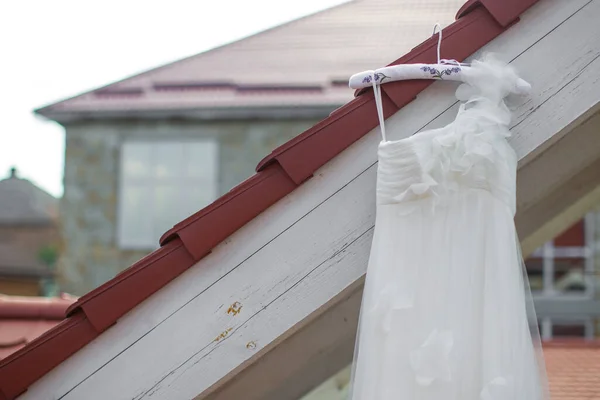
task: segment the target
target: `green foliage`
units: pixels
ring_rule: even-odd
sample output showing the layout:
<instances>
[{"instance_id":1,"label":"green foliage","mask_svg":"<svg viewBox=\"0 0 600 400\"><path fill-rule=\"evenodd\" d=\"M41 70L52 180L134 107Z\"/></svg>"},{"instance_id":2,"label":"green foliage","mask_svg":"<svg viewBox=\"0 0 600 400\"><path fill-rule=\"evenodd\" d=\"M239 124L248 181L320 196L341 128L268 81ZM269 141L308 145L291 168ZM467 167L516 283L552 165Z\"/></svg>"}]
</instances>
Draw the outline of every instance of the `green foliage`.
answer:
<instances>
[{"instance_id":1,"label":"green foliage","mask_svg":"<svg viewBox=\"0 0 600 400\"><path fill-rule=\"evenodd\" d=\"M41 248L38 252L38 260L42 263L51 271L53 271L56 265L59 256L58 249L52 245L48 245ZM40 283L42 288L43 295L47 297L53 297L59 294L57 282L55 281L55 277L52 275L42 279Z\"/></svg>"},{"instance_id":2,"label":"green foliage","mask_svg":"<svg viewBox=\"0 0 600 400\"><path fill-rule=\"evenodd\" d=\"M58 251L55 246L49 245L41 248L38 253L38 259L45 265L49 267L54 267L58 258Z\"/></svg>"}]
</instances>

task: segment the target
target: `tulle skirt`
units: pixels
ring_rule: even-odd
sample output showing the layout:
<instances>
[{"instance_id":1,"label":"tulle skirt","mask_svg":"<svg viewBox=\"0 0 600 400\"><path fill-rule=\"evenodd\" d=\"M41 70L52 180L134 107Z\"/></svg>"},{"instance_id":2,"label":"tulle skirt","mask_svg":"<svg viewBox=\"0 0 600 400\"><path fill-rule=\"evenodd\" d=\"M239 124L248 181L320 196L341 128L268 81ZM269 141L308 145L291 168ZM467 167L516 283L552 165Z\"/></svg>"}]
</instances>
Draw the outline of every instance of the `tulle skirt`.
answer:
<instances>
[{"instance_id":1,"label":"tulle skirt","mask_svg":"<svg viewBox=\"0 0 600 400\"><path fill-rule=\"evenodd\" d=\"M466 188L440 198L432 197L404 203L378 204L375 230L365 284L349 394L349 400L534 400L549 399L547 381L534 311L511 211L507 205L482 189Z\"/></svg>"}]
</instances>

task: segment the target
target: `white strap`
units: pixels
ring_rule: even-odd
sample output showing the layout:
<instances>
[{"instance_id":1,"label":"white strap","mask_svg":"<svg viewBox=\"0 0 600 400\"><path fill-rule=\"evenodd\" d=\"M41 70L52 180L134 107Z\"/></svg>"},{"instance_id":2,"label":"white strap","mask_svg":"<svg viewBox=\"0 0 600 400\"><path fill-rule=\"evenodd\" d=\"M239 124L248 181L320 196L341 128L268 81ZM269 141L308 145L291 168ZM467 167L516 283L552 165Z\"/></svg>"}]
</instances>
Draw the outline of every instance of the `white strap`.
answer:
<instances>
[{"instance_id":1,"label":"white strap","mask_svg":"<svg viewBox=\"0 0 600 400\"><path fill-rule=\"evenodd\" d=\"M381 91L381 87L377 80L377 76L374 71L370 71L371 80L373 89L376 106L379 122L381 134L383 142L387 142L385 128L385 123L383 111L383 105Z\"/></svg>"},{"instance_id":2,"label":"white strap","mask_svg":"<svg viewBox=\"0 0 600 400\"><path fill-rule=\"evenodd\" d=\"M441 53L442 33L442 29L440 24L436 23L434 26L432 36L434 36L437 30L438 34L439 32L437 47L437 63L440 64L453 64L461 66L460 65L460 64L457 60L451 59L441 59Z\"/></svg>"},{"instance_id":3,"label":"white strap","mask_svg":"<svg viewBox=\"0 0 600 400\"><path fill-rule=\"evenodd\" d=\"M437 22L434 26L432 36L435 35L436 32L439 28L439 35L437 47L437 63L440 64L441 62L441 51L442 33L442 29L440 24L438 23Z\"/></svg>"},{"instance_id":4,"label":"white strap","mask_svg":"<svg viewBox=\"0 0 600 400\"><path fill-rule=\"evenodd\" d=\"M381 85L378 79L378 74L374 71L368 71L371 82L373 89L376 106L379 122L381 134L384 143L387 141L385 127L385 122L383 110L383 104L381 90ZM441 59L441 53L442 31L440 23L436 23L433 32L433 36L439 28L439 35L437 47L437 56L438 64L442 63L449 64L454 64L461 65L455 60L451 60Z\"/></svg>"}]
</instances>

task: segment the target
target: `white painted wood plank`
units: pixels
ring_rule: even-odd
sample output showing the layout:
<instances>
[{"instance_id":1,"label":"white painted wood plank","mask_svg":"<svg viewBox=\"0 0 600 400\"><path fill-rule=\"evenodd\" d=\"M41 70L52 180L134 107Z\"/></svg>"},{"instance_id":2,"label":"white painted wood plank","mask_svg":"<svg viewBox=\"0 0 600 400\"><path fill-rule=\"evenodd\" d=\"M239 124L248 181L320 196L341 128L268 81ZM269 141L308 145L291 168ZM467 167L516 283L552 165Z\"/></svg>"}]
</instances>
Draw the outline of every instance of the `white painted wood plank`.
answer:
<instances>
[{"instance_id":1,"label":"white painted wood plank","mask_svg":"<svg viewBox=\"0 0 600 400\"><path fill-rule=\"evenodd\" d=\"M584 196L600 183L600 169L589 168L600 159L600 112L587 120L524 167L519 170L519 178L517 184L517 188L519 195L519 208L517 214L517 226L521 235L528 238L543 225L549 222L558 213L579 198ZM585 184L578 175L583 174L587 169L589 177L585 177ZM564 168L563 160L568 160L570 165L569 169ZM555 236L553 235L536 245L540 245ZM542 194L538 187L548 188ZM552 203L542 207L540 203ZM574 173L578 176L574 179ZM529 182L535 182L534 186ZM565 196L570 197L568 201Z\"/></svg>"},{"instance_id":2,"label":"white painted wood plank","mask_svg":"<svg viewBox=\"0 0 600 400\"><path fill-rule=\"evenodd\" d=\"M351 362L358 321L358 312L362 296L362 285L365 280L358 280L355 287L350 287L339 295L340 301L334 300L334 306L286 340L281 341L260 360L236 375L232 383L224 386L215 392L197 397L203 400L236 399L242 398L246 400L282 400L289 398L296 400L304 393L321 383L324 376L331 376L337 372L339 363L347 364ZM321 361L335 359L335 363Z\"/></svg>"},{"instance_id":3,"label":"white painted wood plank","mask_svg":"<svg viewBox=\"0 0 600 400\"><path fill-rule=\"evenodd\" d=\"M521 243L524 257L529 255L543 244L559 235L568 227L580 220L590 211L597 207L600 202L600 158L595 162L577 174L563 186L558 188L537 204L516 221L525 228L520 229L530 232L523 235L524 239ZM532 229L535 225L538 229Z\"/></svg>"},{"instance_id":4,"label":"white painted wood plank","mask_svg":"<svg viewBox=\"0 0 600 400\"><path fill-rule=\"evenodd\" d=\"M523 182L536 182L540 185L554 189L564 186L571 178L562 166L560 160L577 155L577 157L570 161L572 168L582 170L597 160L600 156L600 142L599 138L600 128L600 113L596 113L593 117L585 121L568 136L562 139L529 164L539 164L538 168L520 168L519 173L519 180L517 188L520 195L519 203L521 210L528 210L542 199L535 187L527 186Z\"/></svg>"},{"instance_id":5,"label":"white painted wood plank","mask_svg":"<svg viewBox=\"0 0 600 400\"><path fill-rule=\"evenodd\" d=\"M238 360L244 356L243 352L233 350L236 342L242 343L253 337L260 337L263 341L271 343L280 337L284 331L286 336L294 333L298 328L298 321L302 321L315 312L315 304L328 304L335 296L364 275L369 253L372 236L372 228L368 228L363 234L343 247L338 247L335 255L324 262L319 268L314 270L301 281L268 307L262 310L256 314L228 339L233 345L216 348L213 356L218 358L234 356ZM196 364L197 366L186 371L188 378L202 374L212 375L215 383L222 377L212 369L210 362ZM175 386L174 379L170 388L167 381L163 382L168 387L160 391L162 398L174 398L175 393L170 389ZM199 393L198 388L190 387L190 391L184 394L193 396ZM293 314L294 318L283 321L289 314Z\"/></svg>"},{"instance_id":6,"label":"white painted wood plank","mask_svg":"<svg viewBox=\"0 0 600 400\"><path fill-rule=\"evenodd\" d=\"M170 314L195 298L205 297L210 290L209 286L223 277L255 251L270 242L279 233L290 226L308 211L375 161L375 147L379 138L372 133L357 143L350 149L322 169L316 177L308 182L292 195L280 202L223 243L206 259L201 262L201 267L192 269L139 307L134 312L120 320L118 324L32 387L24 398L40 393L51 393L57 397L65 393L122 351L133 348L138 340L151 330L150 336L169 322L161 324ZM401 116L405 118L398 122L405 132L412 132L425 125L430 116L453 102L436 100L430 114L420 112L411 114L411 110L428 97L433 98L443 89L440 84L426 91L421 98L392 118L398 120ZM540 4L553 4L557 11L565 12L564 17L580 2L571 2L567 5L558 1L545 1ZM546 18L537 25L540 37L551 29L552 18ZM88 390L91 379L85 381L81 386L69 394L68 398L78 398L75 394L84 389ZM522 40L515 52L520 51L529 44L526 40ZM224 318L217 318L213 325L228 321ZM172 346L173 340L168 340L164 345ZM522 22L513 29L522 26Z\"/></svg>"}]
</instances>

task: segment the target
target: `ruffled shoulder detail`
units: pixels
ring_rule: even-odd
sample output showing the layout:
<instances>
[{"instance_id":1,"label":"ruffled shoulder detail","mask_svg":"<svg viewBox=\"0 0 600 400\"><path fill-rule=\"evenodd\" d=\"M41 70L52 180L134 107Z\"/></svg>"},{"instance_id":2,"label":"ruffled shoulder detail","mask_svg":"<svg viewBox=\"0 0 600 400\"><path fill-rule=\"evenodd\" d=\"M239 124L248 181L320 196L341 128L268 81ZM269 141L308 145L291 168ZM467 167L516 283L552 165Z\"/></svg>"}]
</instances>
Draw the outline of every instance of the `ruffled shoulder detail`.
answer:
<instances>
[{"instance_id":1,"label":"ruffled shoulder detail","mask_svg":"<svg viewBox=\"0 0 600 400\"><path fill-rule=\"evenodd\" d=\"M531 86L526 82L520 78L516 70L513 66L501 61L494 54L487 54L480 60L474 60L471 64L470 68L462 70L465 82L458 87L456 91L456 96L459 101L468 101L474 98L483 97L493 101L501 101L511 94L521 94L529 92Z\"/></svg>"}]
</instances>

